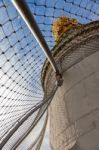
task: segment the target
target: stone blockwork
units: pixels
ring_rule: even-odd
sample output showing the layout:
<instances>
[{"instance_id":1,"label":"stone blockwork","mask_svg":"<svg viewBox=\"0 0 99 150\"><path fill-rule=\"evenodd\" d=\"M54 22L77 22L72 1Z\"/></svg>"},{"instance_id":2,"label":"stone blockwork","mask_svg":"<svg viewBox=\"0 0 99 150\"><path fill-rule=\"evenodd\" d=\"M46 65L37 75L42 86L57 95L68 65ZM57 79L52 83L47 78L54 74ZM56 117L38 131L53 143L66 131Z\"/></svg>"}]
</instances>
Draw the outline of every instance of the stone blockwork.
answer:
<instances>
[{"instance_id":1,"label":"stone blockwork","mask_svg":"<svg viewBox=\"0 0 99 150\"><path fill-rule=\"evenodd\" d=\"M49 112L50 112L50 137L51 143L55 148L55 150L67 150L75 144L75 142L78 142L81 150L92 150L99 149L99 141L98 143L99 135L99 52L97 52L92 55L84 59L84 60L70 68L69 70L65 72L63 76L64 78L64 82L62 87L58 88L58 89L51 104Z\"/></svg>"},{"instance_id":2,"label":"stone blockwork","mask_svg":"<svg viewBox=\"0 0 99 150\"><path fill-rule=\"evenodd\" d=\"M82 26L78 28L72 29L69 31L63 34L63 35L60 39L59 43L52 49L52 53L59 67L62 72L65 70L66 70L76 63L80 61L89 55L97 51L98 47L91 48L94 46L92 45L96 45L95 41L99 36L99 21L97 21L92 23L91 23L87 25ZM55 85L55 78L54 74L52 70L52 68L48 60L46 60L43 67L41 77L42 81L42 85L44 88L44 90L48 90L53 85ZM65 58L65 62L63 64L63 62ZM89 43L91 44L86 44ZM65 68L64 66L65 64Z\"/></svg>"},{"instance_id":3,"label":"stone blockwork","mask_svg":"<svg viewBox=\"0 0 99 150\"><path fill-rule=\"evenodd\" d=\"M63 43L65 37L66 39L65 35L62 42L62 39L60 44L62 48L58 52L55 56L56 60L59 60L57 64L60 64L63 75L63 77L64 81L62 86L58 88L51 103L49 110L50 122L50 141L52 149L53 150L99 150L99 22L97 22L92 24L93 26L93 30L90 30L90 25L85 26L86 30L84 33L84 29L82 29L83 31L71 41L71 46L68 42ZM51 89L51 86L54 85L55 76L51 76L51 74L53 74L47 65L49 63L46 62L44 67L45 71L43 69L43 75L45 75L43 78L43 85L45 89L46 90ZM95 24L97 24L97 28L95 28ZM55 49L59 48L59 44ZM47 69L45 69L46 67L47 66Z\"/></svg>"}]
</instances>

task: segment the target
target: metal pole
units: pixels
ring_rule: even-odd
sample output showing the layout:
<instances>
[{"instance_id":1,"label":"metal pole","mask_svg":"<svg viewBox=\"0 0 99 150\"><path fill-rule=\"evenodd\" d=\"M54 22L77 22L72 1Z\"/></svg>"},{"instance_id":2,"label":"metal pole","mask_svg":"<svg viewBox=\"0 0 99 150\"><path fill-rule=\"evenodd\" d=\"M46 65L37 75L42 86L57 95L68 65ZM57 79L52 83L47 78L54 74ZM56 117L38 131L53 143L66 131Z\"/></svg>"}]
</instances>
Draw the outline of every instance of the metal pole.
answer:
<instances>
[{"instance_id":1,"label":"metal pole","mask_svg":"<svg viewBox=\"0 0 99 150\"><path fill-rule=\"evenodd\" d=\"M52 55L50 50L44 38L43 37L43 36L33 16L33 15L30 10L28 6L27 5L25 0L12 0L12 2L18 11L25 22L32 33L38 42L40 46L44 52L49 61L52 66L53 69L56 73L58 75L60 74L59 70Z\"/></svg>"}]
</instances>

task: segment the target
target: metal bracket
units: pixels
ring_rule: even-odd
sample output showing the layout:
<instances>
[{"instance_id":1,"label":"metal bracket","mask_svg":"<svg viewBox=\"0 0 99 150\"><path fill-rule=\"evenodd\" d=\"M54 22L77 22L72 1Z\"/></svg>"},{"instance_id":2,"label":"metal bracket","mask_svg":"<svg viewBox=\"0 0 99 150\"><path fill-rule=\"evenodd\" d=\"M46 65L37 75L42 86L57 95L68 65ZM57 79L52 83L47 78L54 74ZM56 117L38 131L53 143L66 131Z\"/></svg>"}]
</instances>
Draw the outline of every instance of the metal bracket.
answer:
<instances>
[{"instance_id":1,"label":"metal bracket","mask_svg":"<svg viewBox=\"0 0 99 150\"><path fill-rule=\"evenodd\" d=\"M58 86L62 86L63 82L63 79L61 74L60 73L56 73L56 78L57 84Z\"/></svg>"}]
</instances>

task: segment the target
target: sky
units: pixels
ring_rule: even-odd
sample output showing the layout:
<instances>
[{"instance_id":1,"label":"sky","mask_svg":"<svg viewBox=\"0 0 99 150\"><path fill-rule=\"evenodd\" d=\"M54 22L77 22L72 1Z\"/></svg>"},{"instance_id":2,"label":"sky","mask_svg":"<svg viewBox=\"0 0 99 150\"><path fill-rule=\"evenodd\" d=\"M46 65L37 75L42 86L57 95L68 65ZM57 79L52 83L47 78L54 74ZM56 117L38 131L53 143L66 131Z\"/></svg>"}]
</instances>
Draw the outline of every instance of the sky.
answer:
<instances>
[{"instance_id":1,"label":"sky","mask_svg":"<svg viewBox=\"0 0 99 150\"><path fill-rule=\"evenodd\" d=\"M36 40L30 32L28 28L23 20L12 4L10 0L0 0L0 137L2 141L3 135L7 135L8 131L16 122L20 118L30 109L39 102L42 101L44 94L42 89L41 80L41 72L43 64L45 60L45 56ZM26 0L29 7L34 16L43 35L50 49L55 45L54 39L51 30L53 21L60 16L68 16L77 19L81 24L85 24L95 20L99 20L99 0L41 0ZM49 126L48 124L46 133L43 144L40 150L48 150L49 144L49 140L48 136L49 132ZM41 122L36 130L35 128L35 132L33 136L31 131L31 139L36 136L37 131L40 127L42 123ZM25 129L21 128L20 130L24 135ZM37 113L35 113L30 120L34 119ZM19 138L17 132L16 134L15 140ZM30 123L32 122L28 121L27 126L28 128ZM10 141L10 146L12 146L11 143Z\"/></svg>"}]
</instances>

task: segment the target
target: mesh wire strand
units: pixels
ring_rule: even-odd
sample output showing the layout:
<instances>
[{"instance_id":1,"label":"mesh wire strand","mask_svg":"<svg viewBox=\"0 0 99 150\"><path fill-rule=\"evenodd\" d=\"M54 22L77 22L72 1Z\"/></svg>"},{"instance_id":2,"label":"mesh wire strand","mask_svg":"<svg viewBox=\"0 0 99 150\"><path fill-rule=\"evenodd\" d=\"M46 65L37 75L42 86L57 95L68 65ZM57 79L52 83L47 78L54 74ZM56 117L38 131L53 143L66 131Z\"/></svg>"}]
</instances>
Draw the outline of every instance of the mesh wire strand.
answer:
<instances>
[{"instance_id":1,"label":"mesh wire strand","mask_svg":"<svg viewBox=\"0 0 99 150\"><path fill-rule=\"evenodd\" d=\"M6 0L0 0L0 136L1 142L3 137L16 122L28 111L35 105L43 100L44 93L43 92L41 82L41 72L43 64L45 60L45 57L41 49L36 41L21 18L16 10L10 1ZM35 18L50 49L55 45L54 40L52 34L51 27L53 22L57 17L62 16L68 16L77 19L80 23L85 24L91 22L95 20L99 20L99 1L97 0L40 0L27 0L28 5L35 17Z\"/></svg>"}]
</instances>

